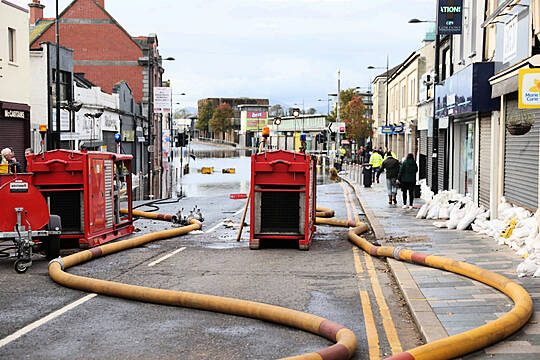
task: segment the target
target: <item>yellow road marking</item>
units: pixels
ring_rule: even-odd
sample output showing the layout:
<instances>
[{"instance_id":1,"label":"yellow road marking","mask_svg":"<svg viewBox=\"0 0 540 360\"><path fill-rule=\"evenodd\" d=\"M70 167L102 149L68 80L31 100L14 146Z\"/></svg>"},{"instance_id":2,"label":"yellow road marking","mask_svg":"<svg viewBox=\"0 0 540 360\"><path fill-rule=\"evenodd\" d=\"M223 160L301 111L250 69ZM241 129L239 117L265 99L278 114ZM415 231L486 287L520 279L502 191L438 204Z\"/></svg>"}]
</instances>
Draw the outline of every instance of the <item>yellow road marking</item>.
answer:
<instances>
[{"instance_id":1,"label":"yellow road marking","mask_svg":"<svg viewBox=\"0 0 540 360\"><path fill-rule=\"evenodd\" d=\"M359 273L363 273L364 271L360 258L359 254L359 250L358 247L354 246L353 247L353 254L356 272Z\"/></svg>"},{"instance_id":2,"label":"yellow road marking","mask_svg":"<svg viewBox=\"0 0 540 360\"><path fill-rule=\"evenodd\" d=\"M353 199L352 193L350 187L346 186L348 187L346 187L349 200L352 207L352 209L356 223L357 222L358 224L359 220L358 213L356 205Z\"/></svg>"},{"instance_id":3,"label":"yellow road marking","mask_svg":"<svg viewBox=\"0 0 540 360\"><path fill-rule=\"evenodd\" d=\"M369 360L380 360L380 352L379 341L376 327L375 323L371 309L369 297L367 291L359 290L363 310L364 320L366 328L366 334L368 343L369 351Z\"/></svg>"},{"instance_id":4,"label":"yellow road marking","mask_svg":"<svg viewBox=\"0 0 540 360\"><path fill-rule=\"evenodd\" d=\"M371 256L364 252L364 256L366 264L366 268L370 276L371 281L374 294L379 307L383 322L383 326L392 351L393 355L400 353L403 351L401 344L399 340L395 326L379 282Z\"/></svg>"}]
</instances>

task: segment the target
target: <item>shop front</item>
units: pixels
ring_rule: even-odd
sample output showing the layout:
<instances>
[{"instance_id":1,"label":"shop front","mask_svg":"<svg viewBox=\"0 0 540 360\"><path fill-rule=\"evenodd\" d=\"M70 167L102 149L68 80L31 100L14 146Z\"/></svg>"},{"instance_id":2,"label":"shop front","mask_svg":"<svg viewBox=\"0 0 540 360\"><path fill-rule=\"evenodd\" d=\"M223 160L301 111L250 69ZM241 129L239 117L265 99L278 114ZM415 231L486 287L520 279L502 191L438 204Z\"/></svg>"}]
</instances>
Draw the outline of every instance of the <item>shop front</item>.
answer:
<instances>
[{"instance_id":1,"label":"shop front","mask_svg":"<svg viewBox=\"0 0 540 360\"><path fill-rule=\"evenodd\" d=\"M30 147L30 105L22 104L0 101L0 150L6 148L10 148L14 151L16 159L24 166L25 164L24 152L26 148Z\"/></svg>"},{"instance_id":2,"label":"shop front","mask_svg":"<svg viewBox=\"0 0 540 360\"><path fill-rule=\"evenodd\" d=\"M433 130L437 132L437 160L433 166L437 165L437 182L439 191L451 189L471 197L479 204L489 204L490 174L489 167L491 156L490 149L481 143L480 139L490 132L490 121L482 121L482 119L490 119L491 112L498 109L498 102L491 100L491 87L488 80L493 74L494 68L494 63L475 63L455 74L436 87L436 116L438 120L438 128Z\"/></svg>"}]
</instances>

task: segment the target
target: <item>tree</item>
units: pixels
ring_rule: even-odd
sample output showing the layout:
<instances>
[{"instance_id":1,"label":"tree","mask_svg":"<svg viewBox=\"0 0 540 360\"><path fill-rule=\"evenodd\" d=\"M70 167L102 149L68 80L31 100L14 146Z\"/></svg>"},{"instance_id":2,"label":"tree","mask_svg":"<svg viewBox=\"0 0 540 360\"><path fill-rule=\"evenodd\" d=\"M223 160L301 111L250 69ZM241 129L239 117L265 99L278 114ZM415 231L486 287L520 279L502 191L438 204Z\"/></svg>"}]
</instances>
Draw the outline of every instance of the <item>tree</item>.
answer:
<instances>
[{"instance_id":1,"label":"tree","mask_svg":"<svg viewBox=\"0 0 540 360\"><path fill-rule=\"evenodd\" d=\"M185 119L192 115L187 109L183 108L183 109L178 110L174 112L173 118L178 119Z\"/></svg>"},{"instance_id":2,"label":"tree","mask_svg":"<svg viewBox=\"0 0 540 360\"><path fill-rule=\"evenodd\" d=\"M354 88L349 88L351 89L341 90L340 97L340 119L344 120L343 119L343 116L344 110L349 103L353 98L355 96L359 96L359 94L358 90ZM337 121L337 108L334 108L327 117L329 121L333 122Z\"/></svg>"},{"instance_id":3,"label":"tree","mask_svg":"<svg viewBox=\"0 0 540 360\"><path fill-rule=\"evenodd\" d=\"M307 114L311 115L316 114L317 110L314 108L310 108L307 110Z\"/></svg>"},{"instance_id":4,"label":"tree","mask_svg":"<svg viewBox=\"0 0 540 360\"><path fill-rule=\"evenodd\" d=\"M283 116L284 114L284 110L281 104L276 104L272 106L271 106L269 110L269 115L272 116Z\"/></svg>"},{"instance_id":5,"label":"tree","mask_svg":"<svg viewBox=\"0 0 540 360\"><path fill-rule=\"evenodd\" d=\"M365 117L366 108L361 98L361 96L355 95L342 111L342 115L346 125L346 136L349 138L354 140L358 143L359 140L371 136L373 120L369 119Z\"/></svg>"},{"instance_id":6,"label":"tree","mask_svg":"<svg viewBox=\"0 0 540 360\"><path fill-rule=\"evenodd\" d=\"M214 112L212 117L209 123L210 128L213 132L217 132L222 134L222 139L224 139L224 134L232 128L232 120L234 116L234 113L230 105L226 103L222 103Z\"/></svg>"},{"instance_id":7,"label":"tree","mask_svg":"<svg viewBox=\"0 0 540 360\"><path fill-rule=\"evenodd\" d=\"M206 102L201 109L200 107L199 109L198 120L196 126L195 126L198 130L206 132L208 131L209 124L214 112L214 110L213 106L211 102Z\"/></svg>"}]
</instances>

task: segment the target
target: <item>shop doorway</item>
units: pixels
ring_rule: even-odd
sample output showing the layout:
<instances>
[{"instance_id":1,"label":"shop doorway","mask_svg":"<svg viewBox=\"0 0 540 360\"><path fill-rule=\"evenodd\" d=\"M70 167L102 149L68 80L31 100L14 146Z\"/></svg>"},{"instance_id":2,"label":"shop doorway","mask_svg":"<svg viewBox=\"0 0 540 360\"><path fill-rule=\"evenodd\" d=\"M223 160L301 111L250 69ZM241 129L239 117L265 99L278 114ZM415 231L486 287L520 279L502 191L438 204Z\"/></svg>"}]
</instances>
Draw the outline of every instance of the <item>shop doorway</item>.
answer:
<instances>
[{"instance_id":1,"label":"shop doorway","mask_svg":"<svg viewBox=\"0 0 540 360\"><path fill-rule=\"evenodd\" d=\"M461 194L473 196L474 186L474 122L472 121L461 123L454 124L454 145L453 174L453 188Z\"/></svg>"}]
</instances>

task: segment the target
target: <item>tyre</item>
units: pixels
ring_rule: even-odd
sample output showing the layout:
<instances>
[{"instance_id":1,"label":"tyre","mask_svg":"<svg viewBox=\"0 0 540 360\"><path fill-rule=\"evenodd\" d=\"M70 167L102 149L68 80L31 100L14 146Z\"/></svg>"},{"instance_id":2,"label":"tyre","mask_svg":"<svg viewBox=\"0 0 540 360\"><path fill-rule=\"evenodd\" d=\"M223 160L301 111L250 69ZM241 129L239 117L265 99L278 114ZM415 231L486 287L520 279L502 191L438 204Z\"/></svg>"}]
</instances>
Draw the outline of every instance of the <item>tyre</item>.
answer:
<instances>
[{"instance_id":1,"label":"tyre","mask_svg":"<svg viewBox=\"0 0 540 360\"><path fill-rule=\"evenodd\" d=\"M29 266L28 264L29 264L27 260L19 259L14 264L16 272L19 273L25 273L27 270Z\"/></svg>"},{"instance_id":2,"label":"tyre","mask_svg":"<svg viewBox=\"0 0 540 360\"><path fill-rule=\"evenodd\" d=\"M60 256L60 235L50 235L44 242L45 253L47 260L51 260ZM61 226L61 220L59 216L55 215L50 215L50 220L48 226L48 231L61 231L62 227Z\"/></svg>"}]
</instances>

